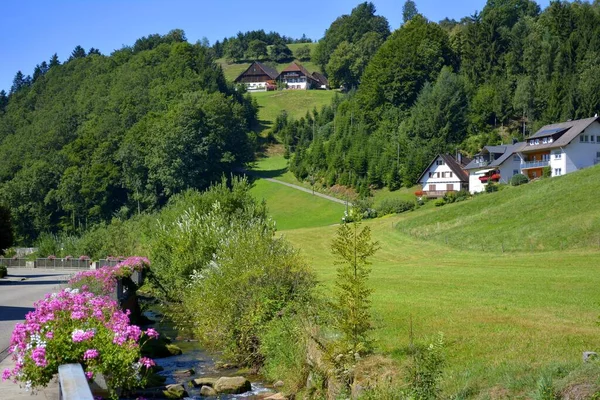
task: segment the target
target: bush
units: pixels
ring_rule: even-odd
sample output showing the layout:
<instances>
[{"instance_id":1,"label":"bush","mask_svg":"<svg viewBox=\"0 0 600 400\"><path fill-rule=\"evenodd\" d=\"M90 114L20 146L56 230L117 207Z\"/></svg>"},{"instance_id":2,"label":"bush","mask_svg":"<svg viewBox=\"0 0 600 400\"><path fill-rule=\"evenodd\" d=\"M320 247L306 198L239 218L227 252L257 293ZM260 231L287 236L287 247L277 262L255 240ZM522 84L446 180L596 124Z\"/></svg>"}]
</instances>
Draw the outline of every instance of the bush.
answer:
<instances>
[{"instance_id":1,"label":"bush","mask_svg":"<svg viewBox=\"0 0 600 400\"><path fill-rule=\"evenodd\" d=\"M485 190L486 193L490 193L498 191L498 185L490 182L486 185Z\"/></svg>"},{"instance_id":2,"label":"bush","mask_svg":"<svg viewBox=\"0 0 600 400\"><path fill-rule=\"evenodd\" d=\"M547 178L551 177L552 171L550 166L546 166L542 168L542 176L543 178Z\"/></svg>"},{"instance_id":3,"label":"bush","mask_svg":"<svg viewBox=\"0 0 600 400\"><path fill-rule=\"evenodd\" d=\"M530 181L529 180L526 175L520 174L515 174L510 180L510 185L515 186L517 186L528 183Z\"/></svg>"},{"instance_id":4,"label":"bush","mask_svg":"<svg viewBox=\"0 0 600 400\"><path fill-rule=\"evenodd\" d=\"M302 309L309 302L312 290L315 285L315 278L297 252L283 239L274 237L274 232L269 222L261 219L234 221L225 233L217 235L219 242L213 247L209 265L197 269L182 288L184 301L180 304L182 313L174 316L178 322L193 322L193 332L207 347L224 352L224 356L241 365L257 367L263 363L265 355L261 353L260 334L269 323L287 310ZM206 225L200 224L189 234L193 236L206 229Z\"/></svg>"},{"instance_id":5,"label":"bush","mask_svg":"<svg viewBox=\"0 0 600 400\"><path fill-rule=\"evenodd\" d=\"M417 348L413 356L412 364L408 367L409 391L411 398L420 399L438 399L440 390L439 385L441 380L443 369L445 363L443 351L444 346L443 335L439 334L436 340L425 348Z\"/></svg>"},{"instance_id":6,"label":"bush","mask_svg":"<svg viewBox=\"0 0 600 400\"><path fill-rule=\"evenodd\" d=\"M377 210L380 215L384 215L397 213L401 213L415 209L415 203L410 201L406 201L398 198L392 198L390 199L384 199L377 208Z\"/></svg>"},{"instance_id":7,"label":"bush","mask_svg":"<svg viewBox=\"0 0 600 400\"><path fill-rule=\"evenodd\" d=\"M436 207L440 207L445 205L446 203L445 199L444 198L440 198L436 200L434 204Z\"/></svg>"},{"instance_id":8,"label":"bush","mask_svg":"<svg viewBox=\"0 0 600 400\"><path fill-rule=\"evenodd\" d=\"M7 267L3 265L0 265L0 278L3 278L7 276Z\"/></svg>"}]
</instances>

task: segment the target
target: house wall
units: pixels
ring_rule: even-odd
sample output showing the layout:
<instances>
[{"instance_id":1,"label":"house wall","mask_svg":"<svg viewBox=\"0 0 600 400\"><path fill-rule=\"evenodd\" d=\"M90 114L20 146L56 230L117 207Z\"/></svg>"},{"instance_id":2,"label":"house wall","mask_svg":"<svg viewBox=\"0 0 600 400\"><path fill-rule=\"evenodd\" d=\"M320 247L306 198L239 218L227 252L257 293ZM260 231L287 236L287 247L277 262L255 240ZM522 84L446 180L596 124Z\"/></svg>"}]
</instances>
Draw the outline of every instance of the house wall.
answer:
<instances>
[{"instance_id":1,"label":"house wall","mask_svg":"<svg viewBox=\"0 0 600 400\"><path fill-rule=\"evenodd\" d=\"M503 183L508 184L511 178L516 174L521 173L521 168L520 170L521 163L521 159L517 154L513 154L501 164L498 168L501 177L498 183Z\"/></svg>"},{"instance_id":2,"label":"house wall","mask_svg":"<svg viewBox=\"0 0 600 400\"><path fill-rule=\"evenodd\" d=\"M470 170L469 173L469 190L471 194L484 191L485 189L485 185L479 180L479 176L480 177L486 173L481 172L479 172L483 170ZM490 168L486 168L482 171L489 169Z\"/></svg>"},{"instance_id":3,"label":"house wall","mask_svg":"<svg viewBox=\"0 0 600 400\"><path fill-rule=\"evenodd\" d=\"M307 77L303 75L297 76L291 76L283 75L282 78L281 78L283 82L287 84L289 89L296 89L305 90L309 88L310 88Z\"/></svg>"},{"instance_id":4,"label":"house wall","mask_svg":"<svg viewBox=\"0 0 600 400\"><path fill-rule=\"evenodd\" d=\"M551 152L550 165L552 173L552 177L560 175L564 175L567 171L566 164L566 155L561 147L558 149L553 149Z\"/></svg>"},{"instance_id":5,"label":"house wall","mask_svg":"<svg viewBox=\"0 0 600 400\"><path fill-rule=\"evenodd\" d=\"M600 135L600 123L596 122L587 128L567 146L563 147L564 152L563 156L564 160L564 167L562 174L573 172L577 170L595 165L600 157L598 157L600 150L600 145L597 140ZM580 142L580 135L594 136L594 141Z\"/></svg>"},{"instance_id":6,"label":"house wall","mask_svg":"<svg viewBox=\"0 0 600 400\"><path fill-rule=\"evenodd\" d=\"M442 158L438 157L420 181L423 187L423 191L430 191L430 185L436 185L435 191L444 191L448 190L447 185L451 184L453 185L451 190L460 191L461 189L461 182L457 176L447 164L441 165L436 164L438 160L442 160ZM430 171L433 175L430 179L429 175ZM442 177L442 173L445 173L446 177ZM436 177L439 172L440 178ZM449 173L452 173L451 178Z\"/></svg>"}]
</instances>

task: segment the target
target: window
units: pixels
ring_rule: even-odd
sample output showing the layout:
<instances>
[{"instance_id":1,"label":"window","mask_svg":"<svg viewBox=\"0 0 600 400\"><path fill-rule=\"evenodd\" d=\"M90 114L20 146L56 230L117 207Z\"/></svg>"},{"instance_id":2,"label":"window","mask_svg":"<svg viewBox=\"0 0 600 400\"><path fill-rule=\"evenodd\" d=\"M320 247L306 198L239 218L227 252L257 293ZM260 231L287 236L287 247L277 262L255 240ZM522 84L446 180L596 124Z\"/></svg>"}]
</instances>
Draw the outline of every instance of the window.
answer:
<instances>
[{"instance_id":1,"label":"window","mask_svg":"<svg viewBox=\"0 0 600 400\"><path fill-rule=\"evenodd\" d=\"M555 152L554 155L554 159L561 159L562 157L562 153L560 152Z\"/></svg>"},{"instance_id":2,"label":"window","mask_svg":"<svg viewBox=\"0 0 600 400\"><path fill-rule=\"evenodd\" d=\"M600 136L596 136L596 142L599 143L600 143Z\"/></svg>"},{"instance_id":3,"label":"window","mask_svg":"<svg viewBox=\"0 0 600 400\"><path fill-rule=\"evenodd\" d=\"M535 143L537 146L540 142L539 139L535 139Z\"/></svg>"},{"instance_id":4,"label":"window","mask_svg":"<svg viewBox=\"0 0 600 400\"><path fill-rule=\"evenodd\" d=\"M592 142L594 142L594 137L592 134L590 137L590 142L594 143Z\"/></svg>"},{"instance_id":5,"label":"window","mask_svg":"<svg viewBox=\"0 0 600 400\"><path fill-rule=\"evenodd\" d=\"M560 168L555 168L554 171L554 176L560 176L562 173L562 169Z\"/></svg>"},{"instance_id":6,"label":"window","mask_svg":"<svg viewBox=\"0 0 600 400\"><path fill-rule=\"evenodd\" d=\"M429 178L431 178L433 174L432 172L429 172Z\"/></svg>"},{"instance_id":7,"label":"window","mask_svg":"<svg viewBox=\"0 0 600 400\"><path fill-rule=\"evenodd\" d=\"M453 173L451 172L449 172L449 177L452 178L453 177Z\"/></svg>"},{"instance_id":8,"label":"window","mask_svg":"<svg viewBox=\"0 0 600 400\"><path fill-rule=\"evenodd\" d=\"M584 135L581 135L580 138L580 142L584 142Z\"/></svg>"},{"instance_id":9,"label":"window","mask_svg":"<svg viewBox=\"0 0 600 400\"><path fill-rule=\"evenodd\" d=\"M552 143L553 142L553 138L551 137L548 138L548 143Z\"/></svg>"},{"instance_id":10,"label":"window","mask_svg":"<svg viewBox=\"0 0 600 400\"><path fill-rule=\"evenodd\" d=\"M530 140L529 145L534 145L534 140Z\"/></svg>"},{"instance_id":11,"label":"window","mask_svg":"<svg viewBox=\"0 0 600 400\"><path fill-rule=\"evenodd\" d=\"M586 135L585 134L584 139L585 137L584 142L588 143L586 142L589 142L589 137L590 136Z\"/></svg>"},{"instance_id":12,"label":"window","mask_svg":"<svg viewBox=\"0 0 600 400\"><path fill-rule=\"evenodd\" d=\"M543 138L543 144L547 144L548 143L548 139L547 138Z\"/></svg>"},{"instance_id":13,"label":"window","mask_svg":"<svg viewBox=\"0 0 600 400\"><path fill-rule=\"evenodd\" d=\"M600 160L600 152L597 152L596 157L597 158L599 158Z\"/></svg>"},{"instance_id":14,"label":"window","mask_svg":"<svg viewBox=\"0 0 600 400\"><path fill-rule=\"evenodd\" d=\"M444 161L440 159L436 161L436 165L444 165Z\"/></svg>"},{"instance_id":15,"label":"window","mask_svg":"<svg viewBox=\"0 0 600 400\"><path fill-rule=\"evenodd\" d=\"M513 172L513 176L519 174L519 170L518 169L514 169Z\"/></svg>"},{"instance_id":16,"label":"window","mask_svg":"<svg viewBox=\"0 0 600 400\"><path fill-rule=\"evenodd\" d=\"M545 161L549 161L550 159L550 154L543 154L542 156L542 160Z\"/></svg>"},{"instance_id":17,"label":"window","mask_svg":"<svg viewBox=\"0 0 600 400\"><path fill-rule=\"evenodd\" d=\"M435 177L440 178L440 173L439 172L435 173L438 175Z\"/></svg>"}]
</instances>

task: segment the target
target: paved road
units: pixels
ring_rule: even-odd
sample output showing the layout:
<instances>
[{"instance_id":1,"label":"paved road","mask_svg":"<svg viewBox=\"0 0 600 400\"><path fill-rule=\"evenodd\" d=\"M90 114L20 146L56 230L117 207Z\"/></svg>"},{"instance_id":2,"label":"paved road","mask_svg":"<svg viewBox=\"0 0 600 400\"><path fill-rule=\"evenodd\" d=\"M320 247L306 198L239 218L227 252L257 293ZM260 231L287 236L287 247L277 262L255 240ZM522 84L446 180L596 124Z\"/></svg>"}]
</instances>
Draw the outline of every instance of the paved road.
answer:
<instances>
[{"instance_id":1,"label":"paved road","mask_svg":"<svg viewBox=\"0 0 600 400\"><path fill-rule=\"evenodd\" d=\"M26 313L33 310L32 306L34 302L44 297L46 293L57 291L60 284L65 282L74 272L72 271L54 270L28 269L8 268L8 277L0 280L0 361L7 355L5 350L9 347L11 333L16 323L23 320Z\"/></svg>"}]
</instances>

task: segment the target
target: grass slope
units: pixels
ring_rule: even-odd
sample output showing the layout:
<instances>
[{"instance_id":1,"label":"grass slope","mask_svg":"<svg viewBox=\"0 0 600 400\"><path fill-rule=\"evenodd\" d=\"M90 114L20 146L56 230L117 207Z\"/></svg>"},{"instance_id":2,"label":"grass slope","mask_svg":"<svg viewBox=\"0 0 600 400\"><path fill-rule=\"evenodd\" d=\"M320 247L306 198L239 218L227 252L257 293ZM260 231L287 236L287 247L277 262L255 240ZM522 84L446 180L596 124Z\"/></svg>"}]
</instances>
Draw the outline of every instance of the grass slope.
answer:
<instances>
[{"instance_id":1,"label":"grass slope","mask_svg":"<svg viewBox=\"0 0 600 400\"><path fill-rule=\"evenodd\" d=\"M477 196L471 200L434 209L422 214L415 214L402 220L399 229L413 236L431 241L446 242L454 246L487 252L501 252L503 246L505 251L544 251L571 248L587 248L599 250L600 244L600 165L563 176L541 180L517 187L508 187L499 192Z\"/></svg>"},{"instance_id":2,"label":"grass slope","mask_svg":"<svg viewBox=\"0 0 600 400\"><path fill-rule=\"evenodd\" d=\"M405 359L409 341L409 322L412 317L416 341L422 343L438 332L443 332L446 340L448 366L445 371L444 390L446 394L469 393L480 398L495 397L494 392L504 393L505 398L527 397L542 373L549 370L572 371L580 366L582 350L598 348L600 329L596 323L600 309L600 251L584 250L564 252L491 254L457 249L437 242L426 242L404 234L395 227L412 218L429 218L426 211L419 210L408 215L365 221L372 229L374 238L382 247L374 257L370 282L373 289L372 304L377 328L374 333L379 348L400 360ZM283 235L299 248L314 267L325 288L332 288L335 277L335 267L330 252L330 243L335 234L335 226L285 231Z\"/></svg>"},{"instance_id":3,"label":"grass slope","mask_svg":"<svg viewBox=\"0 0 600 400\"><path fill-rule=\"evenodd\" d=\"M280 184L267 181L263 179L258 179L251 190L252 195L259 200L265 200L270 214L276 222L277 230L284 230L295 229L303 227L310 227L325 226L338 223L342 219L345 208L344 205L327 200L302 191L291 188Z\"/></svg>"}]
</instances>

